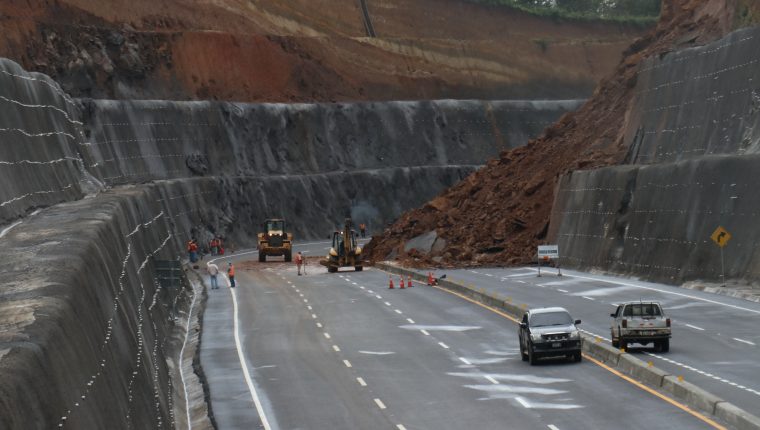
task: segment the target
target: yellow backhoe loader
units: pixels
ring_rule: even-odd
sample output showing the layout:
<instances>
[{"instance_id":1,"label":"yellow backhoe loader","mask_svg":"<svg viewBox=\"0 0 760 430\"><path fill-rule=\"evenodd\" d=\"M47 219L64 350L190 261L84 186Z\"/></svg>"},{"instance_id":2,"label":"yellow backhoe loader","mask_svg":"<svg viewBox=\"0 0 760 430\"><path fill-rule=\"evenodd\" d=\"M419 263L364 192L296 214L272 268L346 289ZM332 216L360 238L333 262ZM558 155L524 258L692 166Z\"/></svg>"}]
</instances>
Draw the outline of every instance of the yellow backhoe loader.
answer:
<instances>
[{"instance_id":1,"label":"yellow backhoe loader","mask_svg":"<svg viewBox=\"0 0 760 430\"><path fill-rule=\"evenodd\" d=\"M319 263L327 267L329 273L336 273L340 267L349 267L353 266L356 271L363 271L363 265L361 253L361 249L357 243L356 233L352 228L352 220L346 217L343 231L334 231L332 238L332 245L327 256Z\"/></svg>"}]
</instances>

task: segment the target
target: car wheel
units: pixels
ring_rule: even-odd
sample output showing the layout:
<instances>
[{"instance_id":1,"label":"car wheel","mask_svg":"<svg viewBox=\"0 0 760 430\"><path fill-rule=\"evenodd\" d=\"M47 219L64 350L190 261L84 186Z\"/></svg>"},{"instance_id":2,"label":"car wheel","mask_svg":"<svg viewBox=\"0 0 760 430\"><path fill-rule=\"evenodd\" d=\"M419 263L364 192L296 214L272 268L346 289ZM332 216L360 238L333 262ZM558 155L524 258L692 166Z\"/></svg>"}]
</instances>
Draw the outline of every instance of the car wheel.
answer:
<instances>
[{"instance_id":1,"label":"car wheel","mask_svg":"<svg viewBox=\"0 0 760 430\"><path fill-rule=\"evenodd\" d=\"M623 350L627 351L628 347L628 342L623 340L619 340L619 348Z\"/></svg>"},{"instance_id":2,"label":"car wheel","mask_svg":"<svg viewBox=\"0 0 760 430\"><path fill-rule=\"evenodd\" d=\"M533 346L529 344L527 348L528 352L528 360L530 364L531 365L535 365L537 362L537 358L533 350Z\"/></svg>"},{"instance_id":3,"label":"car wheel","mask_svg":"<svg viewBox=\"0 0 760 430\"><path fill-rule=\"evenodd\" d=\"M528 361L528 355L527 355L524 347L523 346L522 341L520 344L520 354L522 361Z\"/></svg>"},{"instance_id":4,"label":"car wheel","mask_svg":"<svg viewBox=\"0 0 760 430\"><path fill-rule=\"evenodd\" d=\"M616 340L613 336L611 343L614 348L619 348L620 343L618 342L620 341Z\"/></svg>"},{"instance_id":5,"label":"car wheel","mask_svg":"<svg viewBox=\"0 0 760 430\"><path fill-rule=\"evenodd\" d=\"M669 350L669 339L666 339L661 342L661 351L664 352L668 352Z\"/></svg>"},{"instance_id":6,"label":"car wheel","mask_svg":"<svg viewBox=\"0 0 760 430\"><path fill-rule=\"evenodd\" d=\"M355 266L355 271L363 271L363 266Z\"/></svg>"},{"instance_id":7,"label":"car wheel","mask_svg":"<svg viewBox=\"0 0 760 430\"><path fill-rule=\"evenodd\" d=\"M336 267L328 267L328 272L331 273L336 273L338 270L338 268Z\"/></svg>"},{"instance_id":8,"label":"car wheel","mask_svg":"<svg viewBox=\"0 0 760 430\"><path fill-rule=\"evenodd\" d=\"M265 262L266 260L266 255L260 252L259 255L259 262Z\"/></svg>"}]
</instances>

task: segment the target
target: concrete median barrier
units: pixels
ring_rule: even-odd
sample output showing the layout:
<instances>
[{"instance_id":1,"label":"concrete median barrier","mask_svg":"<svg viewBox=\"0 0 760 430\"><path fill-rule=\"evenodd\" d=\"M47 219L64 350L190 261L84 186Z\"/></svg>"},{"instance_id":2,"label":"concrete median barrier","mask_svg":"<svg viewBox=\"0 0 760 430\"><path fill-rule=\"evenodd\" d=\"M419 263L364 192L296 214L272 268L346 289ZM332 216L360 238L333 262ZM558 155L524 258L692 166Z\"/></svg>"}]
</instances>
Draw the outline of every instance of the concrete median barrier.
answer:
<instances>
[{"instance_id":1,"label":"concrete median barrier","mask_svg":"<svg viewBox=\"0 0 760 430\"><path fill-rule=\"evenodd\" d=\"M598 342L594 336L583 334L583 352L646 385L666 393L695 410L706 413L723 421L733 428L740 430L760 430L760 418L722 399L687 381L682 380L630 354L621 351L604 342ZM521 317L524 310L520 305L515 304L482 289L478 290L474 285L467 286L443 279L438 281L438 285L444 289L459 294L482 304L496 308L517 319ZM375 263L376 268L392 273L410 275L415 279L421 281L428 280L423 274L386 262Z\"/></svg>"}]
</instances>

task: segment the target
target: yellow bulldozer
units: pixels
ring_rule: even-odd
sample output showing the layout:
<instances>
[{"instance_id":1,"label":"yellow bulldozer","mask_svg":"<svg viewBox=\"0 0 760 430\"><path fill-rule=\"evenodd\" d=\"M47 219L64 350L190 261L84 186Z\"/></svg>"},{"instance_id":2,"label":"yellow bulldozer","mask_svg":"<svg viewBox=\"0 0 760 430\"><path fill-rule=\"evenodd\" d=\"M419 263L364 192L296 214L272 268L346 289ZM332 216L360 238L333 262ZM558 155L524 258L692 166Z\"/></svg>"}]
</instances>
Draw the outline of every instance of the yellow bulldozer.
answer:
<instances>
[{"instance_id":1,"label":"yellow bulldozer","mask_svg":"<svg viewBox=\"0 0 760 430\"><path fill-rule=\"evenodd\" d=\"M327 267L329 273L336 273L340 267L349 267L353 266L356 271L363 271L363 265L361 253L362 249L358 246L356 233L352 228L352 220L349 218L345 218L344 227L342 231L335 231L332 236L332 245L326 257L319 263Z\"/></svg>"},{"instance_id":2,"label":"yellow bulldozer","mask_svg":"<svg viewBox=\"0 0 760 430\"><path fill-rule=\"evenodd\" d=\"M258 242L257 246L259 259L259 262L265 262L267 256L284 256L284 260L289 263L292 259L292 234L285 231L285 219L274 218L276 219L267 219L264 223L262 227L263 232L258 233Z\"/></svg>"}]
</instances>

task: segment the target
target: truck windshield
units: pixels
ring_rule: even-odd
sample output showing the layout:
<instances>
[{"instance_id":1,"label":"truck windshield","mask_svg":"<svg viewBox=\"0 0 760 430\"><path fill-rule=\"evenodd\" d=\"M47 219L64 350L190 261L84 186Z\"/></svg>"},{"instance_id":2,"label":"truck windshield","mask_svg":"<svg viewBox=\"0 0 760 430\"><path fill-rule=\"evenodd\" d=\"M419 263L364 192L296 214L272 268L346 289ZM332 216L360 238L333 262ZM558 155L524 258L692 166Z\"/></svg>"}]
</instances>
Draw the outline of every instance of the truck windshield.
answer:
<instances>
[{"instance_id":1,"label":"truck windshield","mask_svg":"<svg viewBox=\"0 0 760 430\"><path fill-rule=\"evenodd\" d=\"M267 224L267 231L283 231L284 229L284 221L268 221Z\"/></svg>"},{"instance_id":2,"label":"truck windshield","mask_svg":"<svg viewBox=\"0 0 760 430\"><path fill-rule=\"evenodd\" d=\"M624 316L629 317L650 317L661 316L661 313L659 305L654 303L639 303L635 304L631 304L625 307Z\"/></svg>"},{"instance_id":3,"label":"truck windshield","mask_svg":"<svg viewBox=\"0 0 760 430\"><path fill-rule=\"evenodd\" d=\"M566 312L549 312L545 313L533 314L530 319L530 324L532 327L570 325L574 323L570 315Z\"/></svg>"}]
</instances>

